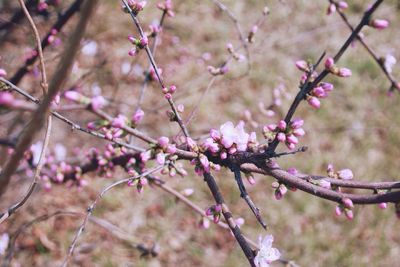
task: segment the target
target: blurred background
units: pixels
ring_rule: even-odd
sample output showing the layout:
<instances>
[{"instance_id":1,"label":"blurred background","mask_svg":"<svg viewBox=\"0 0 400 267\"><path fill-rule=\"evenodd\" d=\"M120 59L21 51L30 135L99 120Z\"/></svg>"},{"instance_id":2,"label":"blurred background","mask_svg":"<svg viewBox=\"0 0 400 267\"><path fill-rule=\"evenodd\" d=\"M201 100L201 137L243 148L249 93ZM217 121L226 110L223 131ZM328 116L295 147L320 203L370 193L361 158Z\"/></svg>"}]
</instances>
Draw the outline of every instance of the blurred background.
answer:
<instances>
[{"instance_id":1,"label":"blurred background","mask_svg":"<svg viewBox=\"0 0 400 267\"><path fill-rule=\"evenodd\" d=\"M225 47L229 42L236 48L241 45L234 23L213 1L175 1L174 5L175 18L167 17L155 57L167 84L175 84L178 90L174 98L177 104L185 104L184 120L188 119L193 108L199 108L188 127L193 137L206 136L211 128L217 128L227 121L247 120L246 131L256 131L259 141L263 139L261 131L263 125L276 122L283 117L297 92L301 74L293 63L300 59L316 61L324 51L333 56L351 33L337 13L327 16L328 1L220 1L233 13L246 37L255 23L260 22L254 41L249 47L251 70L247 71L247 61L229 60L229 72L216 78L211 85L207 66L218 66L230 57ZM388 97L390 83L363 47L356 42L344 55L338 65L352 69L353 75L349 78L327 77L336 87L318 110L313 109L304 101L294 116L304 118L306 134L299 142L309 148L308 152L276 160L284 168L294 167L305 173L325 175L327 163L333 163L337 169L350 168L359 181L399 181L398 162L400 154L400 97L397 91ZM122 229L130 239L138 243L158 243L159 255L154 258L141 257L139 252L103 228L90 222L80 239L71 266L246 266L247 262L232 235L212 223L208 229L199 228L200 217L170 195L156 188L148 187L139 195L134 188L123 186L108 192L94 211L94 217L106 220ZM290 192L280 201L275 200L270 177L255 175L256 185L246 187L270 227L268 233L274 235L274 244L282 253L283 257L301 266L397 266L400 255L399 225L392 205L383 211L376 205L355 208L355 217L351 222L334 214L335 204L309 195L301 191ZM128 52L132 47L126 36L138 35L129 16L121 11L121 2L101 0L92 19L65 90L78 85L81 92L88 96L102 94L110 103L106 110L113 115L124 114L130 117L134 112L148 62L143 50L136 57L129 57ZM42 185L19 212L0 225L0 233L12 234L25 223L39 216L57 211L84 212L103 188L126 175L122 170L117 170L110 179L93 174L84 175L88 186L81 187L53 184L48 191ZM72 239L82 220L80 216L59 216L30 226L17 238L12 266L58 266L65 256ZM400 12L397 1L384 1L373 17L390 20L390 28L380 31L367 27L362 31L369 46L382 58L391 55L400 60ZM7 70L9 78L21 65L36 43L25 18L5 31L0 31L0 67ZM151 81L146 91L142 108L146 115L138 128L156 138L163 135L173 137L179 132L177 125L168 121L165 112L169 109L156 83ZM93 146L103 151L107 142L76 131L55 119L49 148L52 152L58 144L66 147L66 161L76 164L86 163L85 153ZM216 177L227 203L235 216L244 218L243 232L255 241L266 233L257 222L240 195L232 173L223 169ZM168 185L177 190L194 189L190 199L204 209L215 203L202 178L194 174L193 167L186 163L189 175L184 178L163 176ZM2 109L0 113L0 137L17 137L30 118L30 112L12 112ZM7 193L2 197L0 205L2 211L21 197L28 188L32 175L29 171L21 171L13 177ZM49 78L78 19L75 15L57 36L61 44L49 46L44 53ZM56 12L65 9L73 1L62 1L58 7L45 15L31 11L42 37L57 19ZM19 85L37 97L41 96L37 64ZM139 17L145 28L160 19L161 11L156 8L157 1L149 1ZM346 14L353 26L359 22L369 2L356 0L350 2ZM9 21L18 7L17 1L4 1L0 2L0 24ZM94 120L94 114L79 110L62 113L82 126ZM274 107L275 116L268 116L262 106L268 107L274 100L273 92L276 87L282 92L281 106ZM400 80L400 66L393 65L393 76ZM264 6L269 6L270 14L260 21ZM2 165L7 155L3 147L0 159ZM44 133L40 133L35 142L42 140ZM278 151L286 151L285 146L279 146ZM69 103L63 98L60 105Z\"/></svg>"}]
</instances>

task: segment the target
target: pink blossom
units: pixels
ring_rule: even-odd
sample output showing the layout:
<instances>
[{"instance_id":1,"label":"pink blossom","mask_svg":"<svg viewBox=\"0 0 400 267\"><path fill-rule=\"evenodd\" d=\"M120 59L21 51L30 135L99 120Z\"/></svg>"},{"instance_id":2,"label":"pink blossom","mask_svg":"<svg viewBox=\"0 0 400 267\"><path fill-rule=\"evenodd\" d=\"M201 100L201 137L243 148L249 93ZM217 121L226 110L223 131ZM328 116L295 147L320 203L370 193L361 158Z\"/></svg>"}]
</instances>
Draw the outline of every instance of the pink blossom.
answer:
<instances>
[{"instance_id":1,"label":"pink blossom","mask_svg":"<svg viewBox=\"0 0 400 267\"><path fill-rule=\"evenodd\" d=\"M239 122L239 123L235 128L232 122L227 122L220 127L221 138L221 142L222 144L225 148L229 148L235 143L238 151L245 151L247 147L249 136L244 130L244 124L243 122Z\"/></svg>"},{"instance_id":2,"label":"pink blossom","mask_svg":"<svg viewBox=\"0 0 400 267\"><path fill-rule=\"evenodd\" d=\"M172 95L177 89L177 87L175 85L171 85L169 88L169 91Z\"/></svg>"},{"instance_id":3,"label":"pink blossom","mask_svg":"<svg viewBox=\"0 0 400 267\"><path fill-rule=\"evenodd\" d=\"M214 139L210 138L207 138L203 144L203 147L207 150L212 151L210 152L215 153L219 151L219 147L217 143L214 142Z\"/></svg>"},{"instance_id":4,"label":"pink blossom","mask_svg":"<svg viewBox=\"0 0 400 267\"><path fill-rule=\"evenodd\" d=\"M128 55L132 57L136 55L137 53L137 49L135 48L133 48L129 50Z\"/></svg>"},{"instance_id":5,"label":"pink blossom","mask_svg":"<svg viewBox=\"0 0 400 267\"><path fill-rule=\"evenodd\" d=\"M148 40L147 36L142 36L144 37L140 38L140 42L139 40L141 46L143 47L147 45L148 44Z\"/></svg>"},{"instance_id":6,"label":"pink blossom","mask_svg":"<svg viewBox=\"0 0 400 267\"><path fill-rule=\"evenodd\" d=\"M210 135L212 139L216 141L220 140L221 136L221 134L218 130L212 129L210 131Z\"/></svg>"},{"instance_id":7,"label":"pink blossom","mask_svg":"<svg viewBox=\"0 0 400 267\"><path fill-rule=\"evenodd\" d=\"M144 115L145 114L143 110L139 108L139 109L136 110L135 114L134 114L132 119L135 124L137 124L143 119Z\"/></svg>"},{"instance_id":8,"label":"pink blossom","mask_svg":"<svg viewBox=\"0 0 400 267\"><path fill-rule=\"evenodd\" d=\"M254 259L254 263L256 267L269 267L272 262L278 260L281 256L281 254L278 249L272 247L272 244L274 239L272 235L268 235L263 238L260 235L259 240L259 245L260 249Z\"/></svg>"},{"instance_id":9,"label":"pink blossom","mask_svg":"<svg viewBox=\"0 0 400 267\"><path fill-rule=\"evenodd\" d=\"M343 10L348 8L348 6L347 2L343 1L339 1L338 5L339 9Z\"/></svg>"},{"instance_id":10,"label":"pink blossom","mask_svg":"<svg viewBox=\"0 0 400 267\"><path fill-rule=\"evenodd\" d=\"M69 100L77 102L81 102L81 99L85 97L84 96L78 92L74 91L66 91L64 94L65 98Z\"/></svg>"},{"instance_id":11,"label":"pink blossom","mask_svg":"<svg viewBox=\"0 0 400 267\"><path fill-rule=\"evenodd\" d=\"M382 19L374 19L370 21L369 26L373 27L373 28L381 30L387 28L389 25L389 21Z\"/></svg>"},{"instance_id":12,"label":"pink blossom","mask_svg":"<svg viewBox=\"0 0 400 267\"><path fill-rule=\"evenodd\" d=\"M349 180L353 179L354 175L353 177L353 172L349 169L343 169L337 172L338 178L345 180Z\"/></svg>"},{"instance_id":13,"label":"pink blossom","mask_svg":"<svg viewBox=\"0 0 400 267\"><path fill-rule=\"evenodd\" d=\"M175 144L169 144L167 147L166 152L170 154L172 154L176 153L177 149Z\"/></svg>"}]
</instances>

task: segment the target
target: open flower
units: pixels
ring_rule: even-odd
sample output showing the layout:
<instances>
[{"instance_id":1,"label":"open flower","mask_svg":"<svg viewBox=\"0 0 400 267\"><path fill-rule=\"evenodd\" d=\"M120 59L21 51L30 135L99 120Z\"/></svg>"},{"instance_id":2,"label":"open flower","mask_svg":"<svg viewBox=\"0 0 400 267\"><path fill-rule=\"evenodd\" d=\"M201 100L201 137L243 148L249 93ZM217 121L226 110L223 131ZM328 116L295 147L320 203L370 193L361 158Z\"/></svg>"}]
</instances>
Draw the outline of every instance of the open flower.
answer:
<instances>
[{"instance_id":1,"label":"open flower","mask_svg":"<svg viewBox=\"0 0 400 267\"><path fill-rule=\"evenodd\" d=\"M224 147L228 149L229 148L231 148L235 143L236 145L237 151L245 151L247 148L247 144L249 140L249 134L245 132L244 128L244 124L243 122L239 122L237 126L235 128L232 122L227 122L220 127L221 138L221 142Z\"/></svg>"},{"instance_id":2,"label":"open flower","mask_svg":"<svg viewBox=\"0 0 400 267\"><path fill-rule=\"evenodd\" d=\"M271 262L275 261L279 259L281 255L278 249L272 247L273 240L273 236L271 235L270 235L265 236L263 240L261 236L259 238L259 243L260 249L254 259L254 264L258 267L269 267L271 263Z\"/></svg>"}]
</instances>

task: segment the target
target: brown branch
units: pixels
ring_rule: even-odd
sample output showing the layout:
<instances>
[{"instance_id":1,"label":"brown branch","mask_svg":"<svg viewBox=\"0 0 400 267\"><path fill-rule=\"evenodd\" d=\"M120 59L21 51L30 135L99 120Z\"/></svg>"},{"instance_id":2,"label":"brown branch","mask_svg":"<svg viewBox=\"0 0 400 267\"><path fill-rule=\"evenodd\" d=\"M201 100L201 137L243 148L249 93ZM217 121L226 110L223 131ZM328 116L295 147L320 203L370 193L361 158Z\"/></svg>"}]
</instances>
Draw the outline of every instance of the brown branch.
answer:
<instances>
[{"instance_id":1,"label":"brown branch","mask_svg":"<svg viewBox=\"0 0 400 267\"><path fill-rule=\"evenodd\" d=\"M204 178L217 204L222 206L222 213L225 219L236 239L243 251L251 266L255 267L254 260L254 253L247 242L233 218L231 213L228 207L225 203L224 199L214 178L210 173L204 173Z\"/></svg>"}]
</instances>

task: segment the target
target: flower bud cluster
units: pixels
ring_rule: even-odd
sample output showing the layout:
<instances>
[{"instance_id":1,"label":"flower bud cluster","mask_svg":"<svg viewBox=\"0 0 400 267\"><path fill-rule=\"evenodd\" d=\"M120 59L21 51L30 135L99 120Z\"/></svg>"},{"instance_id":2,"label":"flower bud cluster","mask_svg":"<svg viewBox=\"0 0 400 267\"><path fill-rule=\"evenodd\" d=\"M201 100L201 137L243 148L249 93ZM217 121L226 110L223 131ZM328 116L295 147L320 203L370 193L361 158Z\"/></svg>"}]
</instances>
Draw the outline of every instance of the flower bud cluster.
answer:
<instances>
[{"instance_id":1,"label":"flower bud cluster","mask_svg":"<svg viewBox=\"0 0 400 267\"><path fill-rule=\"evenodd\" d=\"M347 218L347 219L352 220L354 217L353 209L354 207L352 200L348 198L344 198L342 201L342 203L338 205L335 209L335 214L338 216L340 216L343 212Z\"/></svg>"},{"instance_id":2,"label":"flower bud cluster","mask_svg":"<svg viewBox=\"0 0 400 267\"><path fill-rule=\"evenodd\" d=\"M134 45L134 49L133 47L128 53L129 56L135 56L138 52L140 50L145 48L148 44L148 38L145 34L143 37L137 38L136 38L132 36L128 36L128 40Z\"/></svg>"},{"instance_id":3,"label":"flower bud cluster","mask_svg":"<svg viewBox=\"0 0 400 267\"><path fill-rule=\"evenodd\" d=\"M333 74L340 77L350 77L352 74L351 70L347 68L338 67L336 66L333 58L332 57L328 57L325 61L325 69L332 73Z\"/></svg>"},{"instance_id":4,"label":"flower bud cluster","mask_svg":"<svg viewBox=\"0 0 400 267\"><path fill-rule=\"evenodd\" d=\"M170 99L172 98L172 94L174 94L176 92L177 88L175 85L172 85L168 88L166 87L162 89L163 94L164 92L164 96L166 99Z\"/></svg>"},{"instance_id":5,"label":"flower bud cluster","mask_svg":"<svg viewBox=\"0 0 400 267\"><path fill-rule=\"evenodd\" d=\"M332 164L328 164L327 170L328 176L332 178L345 180L349 180L353 179L354 176L352 171L349 169L343 169L336 172L335 173L334 168Z\"/></svg>"},{"instance_id":6,"label":"flower bud cluster","mask_svg":"<svg viewBox=\"0 0 400 267\"><path fill-rule=\"evenodd\" d=\"M173 5L171 0L165 0L164 3L158 3L157 6L160 10L162 10L167 13L168 16L170 17L174 17L175 15L175 14L172 9L173 9Z\"/></svg>"},{"instance_id":7,"label":"flower bud cluster","mask_svg":"<svg viewBox=\"0 0 400 267\"><path fill-rule=\"evenodd\" d=\"M298 143L298 137L304 136L306 131L302 128L304 121L298 118L294 120L288 124L283 120L280 121L276 124L271 124L263 126L263 134L266 139L270 141L274 140L276 138L280 142L285 143L287 147L291 150L295 149L295 147Z\"/></svg>"},{"instance_id":8,"label":"flower bud cluster","mask_svg":"<svg viewBox=\"0 0 400 267\"><path fill-rule=\"evenodd\" d=\"M348 6L347 2L343 1L339 1L338 3L332 3L328 6L326 14L329 15L330 15L336 12L336 10L344 11L344 10L348 8Z\"/></svg>"},{"instance_id":9,"label":"flower bud cluster","mask_svg":"<svg viewBox=\"0 0 400 267\"><path fill-rule=\"evenodd\" d=\"M332 91L334 88L334 86L332 84L324 82L320 82L316 87L312 89L310 93L308 93L306 97L308 104L312 107L316 109L319 109L321 105L321 103L319 99L322 99L328 97L328 93Z\"/></svg>"},{"instance_id":10,"label":"flower bud cluster","mask_svg":"<svg viewBox=\"0 0 400 267\"><path fill-rule=\"evenodd\" d=\"M220 220L222 213L222 205L218 204L215 204L208 208L205 212L206 216L211 216L213 217L213 221L214 223L218 223Z\"/></svg>"},{"instance_id":11,"label":"flower bud cluster","mask_svg":"<svg viewBox=\"0 0 400 267\"><path fill-rule=\"evenodd\" d=\"M207 69L210 74L214 76L223 75L229 71L229 69L227 65L225 63L224 65L220 67L208 66Z\"/></svg>"},{"instance_id":12,"label":"flower bud cluster","mask_svg":"<svg viewBox=\"0 0 400 267\"><path fill-rule=\"evenodd\" d=\"M147 3L147 1L141 1L131 0L127 0L127 3L130 8L134 14L138 14L139 12L143 10ZM124 5L123 8L124 12L128 13L130 11Z\"/></svg>"}]
</instances>

